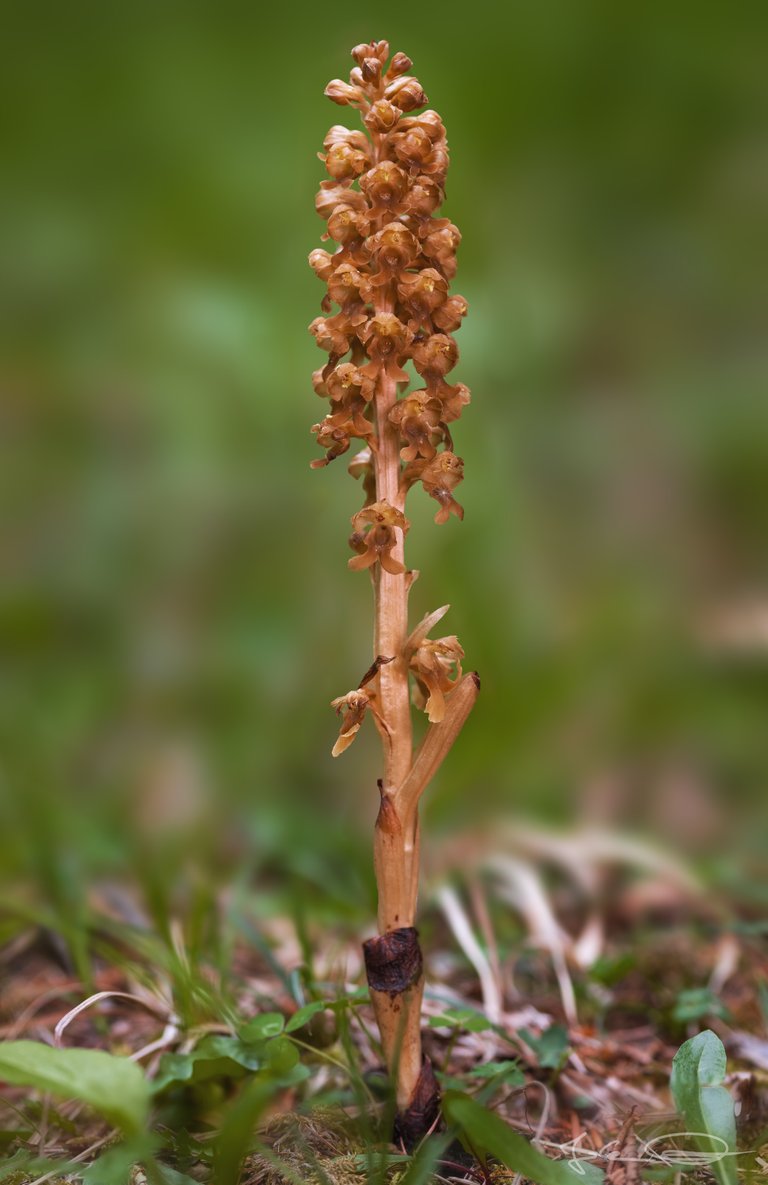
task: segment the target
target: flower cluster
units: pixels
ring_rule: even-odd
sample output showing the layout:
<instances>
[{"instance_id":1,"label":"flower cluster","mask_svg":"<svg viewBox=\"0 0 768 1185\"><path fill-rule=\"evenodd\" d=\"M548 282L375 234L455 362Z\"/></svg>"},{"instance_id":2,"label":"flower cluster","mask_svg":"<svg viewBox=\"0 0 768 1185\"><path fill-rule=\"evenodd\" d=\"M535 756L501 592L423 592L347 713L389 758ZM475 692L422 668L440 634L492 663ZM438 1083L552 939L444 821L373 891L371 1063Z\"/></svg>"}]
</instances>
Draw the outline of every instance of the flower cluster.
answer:
<instances>
[{"instance_id":1,"label":"flower cluster","mask_svg":"<svg viewBox=\"0 0 768 1185\"><path fill-rule=\"evenodd\" d=\"M351 475L362 478L366 504L352 518L350 569L403 576L402 543L409 526L403 510L409 490L418 483L438 504L436 523L464 515L455 493L463 477L463 460L455 454L450 428L470 399L466 385L449 381L459 356L454 334L468 311L464 297L450 293L461 235L455 225L437 212L443 201L449 158L444 125L438 113L426 108L428 101L405 53L390 54L388 42L376 41L355 47L349 81L333 80L324 92L336 104L359 112L362 129L335 124L326 135L320 157L327 172L316 198L316 210L325 223L324 247L312 250L308 262L326 288L319 315L309 329L328 359L313 375L314 391L329 404L327 414L311 429L325 454L311 464L319 469L348 451L353 440L363 442L349 466ZM461 648L454 636L431 641L425 637L404 656L403 672L410 670L423 706L433 724L443 719L444 699L461 675ZM344 719L334 754L351 744L376 692L361 687L333 703Z\"/></svg>"},{"instance_id":2,"label":"flower cluster","mask_svg":"<svg viewBox=\"0 0 768 1185\"><path fill-rule=\"evenodd\" d=\"M362 440L368 449L376 450L373 405L387 377L400 385L411 382L404 366L410 361L424 386L397 400L387 419L400 438L402 462L418 466L407 474L406 487L417 480L440 505L437 522L463 513L453 494L462 476L462 462L453 456L448 424L457 419L470 396L464 384L451 384L447 377L458 361L458 348L453 337L468 309L464 297L448 294L461 236L453 222L436 214L444 198L448 153L444 124L435 110L422 110L428 101L404 53L390 54L386 41L358 45L352 52L355 63L348 81L333 80L324 93L338 105L358 110L365 130L334 125L326 135L320 155L328 174L317 196L315 208L328 225L324 237L332 249L316 249L310 253L309 264L326 286L321 315L309 327L319 347L329 355L327 364L314 374L315 392L330 401L330 411L312 430L326 455L312 465L321 468L348 450L353 439ZM452 461L435 463L441 447Z\"/></svg>"}]
</instances>

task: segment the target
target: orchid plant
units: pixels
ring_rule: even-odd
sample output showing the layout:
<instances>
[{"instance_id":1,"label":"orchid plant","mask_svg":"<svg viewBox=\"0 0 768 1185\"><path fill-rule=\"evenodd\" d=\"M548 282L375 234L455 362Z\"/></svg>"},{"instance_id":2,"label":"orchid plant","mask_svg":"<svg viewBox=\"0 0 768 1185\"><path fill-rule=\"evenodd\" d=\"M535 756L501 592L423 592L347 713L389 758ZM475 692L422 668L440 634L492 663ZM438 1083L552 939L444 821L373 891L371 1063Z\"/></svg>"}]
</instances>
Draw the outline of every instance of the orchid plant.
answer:
<instances>
[{"instance_id":1,"label":"orchid plant","mask_svg":"<svg viewBox=\"0 0 768 1185\"><path fill-rule=\"evenodd\" d=\"M370 572L374 605L374 658L356 687L332 702L342 721L332 753L337 757L354 741L367 715L379 732L384 756L374 842L374 862L378 893L378 935L364 943L366 972L387 1066L394 1082L397 1103L396 1136L411 1147L438 1119L439 1095L432 1068L421 1047L420 1016L424 984L423 962L415 924L419 868L419 799L455 741L475 702L480 685L476 674L462 672L463 651L456 636L430 636L450 606L439 607L409 631L407 598L418 573L405 565L406 497L418 485L437 503L436 523L464 517L455 493L463 477L463 460L455 454L450 427L470 400L467 386L447 380L459 357L453 335L468 310L464 297L449 292L461 236L453 222L436 214L444 198L448 158L445 127L410 70L411 59L380 41L355 46L349 82L333 79L324 92L334 103L358 110L365 130L334 125L325 137L321 158L329 176L321 183L315 207L328 226L323 237L333 248L312 250L308 262L328 290L310 330L329 361L313 375L314 391L329 404L327 415L311 428L325 454L311 464L320 469L349 451L352 439L363 443L349 465L349 473L362 482L364 505L352 518L350 570ZM420 746L414 751L411 701L426 714L430 725ZM423 385L412 391L408 361Z\"/></svg>"}]
</instances>

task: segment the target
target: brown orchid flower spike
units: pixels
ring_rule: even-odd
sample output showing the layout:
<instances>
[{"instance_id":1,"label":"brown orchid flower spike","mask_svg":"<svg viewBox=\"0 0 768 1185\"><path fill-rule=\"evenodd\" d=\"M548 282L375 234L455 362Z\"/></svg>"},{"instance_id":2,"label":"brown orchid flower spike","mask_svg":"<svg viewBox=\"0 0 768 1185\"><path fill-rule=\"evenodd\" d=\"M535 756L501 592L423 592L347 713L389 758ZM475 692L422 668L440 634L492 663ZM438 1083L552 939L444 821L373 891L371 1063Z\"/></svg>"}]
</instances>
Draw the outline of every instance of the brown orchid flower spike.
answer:
<instances>
[{"instance_id":1,"label":"brown orchid flower spike","mask_svg":"<svg viewBox=\"0 0 768 1185\"><path fill-rule=\"evenodd\" d=\"M366 971L388 1069L394 1080L397 1104L396 1137L410 1148L435 1124L439 1113L439 1095L429 1060L421 1053L420 1014L424 983L422 956L415 925L418 883L419 799L446 756L475 703L480 683L475 673L462 673L463 651L456 636L430 637L449 606L433 611L409 634L408 594L417 574L405 566L406 497L418 484L438 505L434 520L440 525L464 513L455 493L463 477L463 460L455 455L449 427L469 401L469 389L448 379L459 358L454 336L468 308L463 297L449 293L461 237L457 227L437 213L443 199L449 158L444 125L410 71L411 59L380 41L354 47L350 81L332 80L324 93L338 105L356 109L364 128L331 127L320 155L328 174L317 195L316 208L326 224L326 248L312 250L308 262L327 289L310 330L329 361L312 377L316 393L328 402L328 413L311 429L325 454L311 464L321 469L348 451L354 439L363 443L349 465L351 475L362 479L365 503L352 518L350 570L370 572L374 597L374 662L356 688L332 701L342 723L332 753L338 757L354 740L369 715L382 740L383 764L374 845L374 863L379 897L378 935L364 943ZM425 711L430 725L419 748L413 751L411 704Z\"/></svg>"}]
</instances>

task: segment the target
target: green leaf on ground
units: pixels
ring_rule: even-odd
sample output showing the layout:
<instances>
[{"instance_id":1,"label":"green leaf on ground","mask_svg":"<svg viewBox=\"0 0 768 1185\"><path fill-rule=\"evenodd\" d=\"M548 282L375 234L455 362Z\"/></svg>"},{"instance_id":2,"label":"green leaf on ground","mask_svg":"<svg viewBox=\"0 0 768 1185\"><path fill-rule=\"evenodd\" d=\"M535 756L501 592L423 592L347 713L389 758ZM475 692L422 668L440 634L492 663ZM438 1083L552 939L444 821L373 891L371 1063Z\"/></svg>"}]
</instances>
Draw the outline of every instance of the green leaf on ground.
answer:
<instances>
[{"instance_id":1,"label":"green leaf on ground","mask_svg":"<svg viewBox=\"0 0 768 1185\"><path fill-rule=\"evenodd\" d=\"M475 1067L466 1075L471 1078L486 1079L496 1078L500 1084L523 1086L526 1081L525 1074L517 1061L493 1061Z\"/></svg>"},{"instance_id":2,"label":"green leaf on ground","mask_svg":"<svg viewBox=\"0 0 768 1185\"><path fill-rule=\"evenodd\" d=\"M451 1008L445 1010L442 1014L428 1018L429 1027L456 1027L472 1032L480 1032L493 1028L492 1024L484 1014L472 1009L457 1009Z\"/></svg>"},{"instance_id":3,"label":"green leaf on ground","mask_svg":"<svg viewBox=\"0 0 768 1185\"><path fill-rule=\"evenodd\" d=\"M325 1001L315 1001L305 1005L297 1010L290 1018L285 1026L285 1032L290 1033L302 1028L306 1023L316 1015L330 1006Z\"/></svg>"},{"instance_id":4,"label":"green leaf on ground","mask_svg":"<svg viewBox=\"0 0 768 1185\"><path fill-rule=\"evenodd\" d=\"M709 1166L721 1185L736 1185L737 1174L734 1154L736 1150L736 1135L734 1105L731 1095L723 1085L727 1064L725 1049L720 1039L710 1030L705 1030L683 1044L674 1057L671 1076L671 1089L676 1108L681 1115L698 1150L712 1158Z\"/></svg>"},{"instance_id":5,"label":"green leaf on ground","mask_svg":"<svg viewBox=\"0 0 768 1185\"><path fill-rule=\"evenodd\" d=\"M169 1087L197 1084L214 1079L223 1078L236 1080L245 1076L245 1071L266 1070L284 1085L292 1084L308 1076L309 1070L299 1064L300 1060L296 1047L289 1039L282 1036L250 1044L236 1037L221 1035L208 1035L202 1039L194 1049L187 1054L166 1053L161 1058L152 1089L156 1095Z\"/></svg>"},{"instance_id":6,"label":"green leaf on ground","mask_svg":"<svg viewBox=\"0 0 768 1185\"><path fill-rule=\"evenodd\" d=\"M253 1018L241 1026L238 1031L240 1039L247 1043L253 1043L278 1036L283 1030L285 1023L282 1014L275 1012L267 1012Z\"/></svg>"},{"instance_id":7,"label":"green leaf on ground","mask_svg":"<svg viewBox=\"0 0 768 1185\"><path fill-rule=\"evenodd\" d=\"M61 1049L28 1040L0 1043L0 1080L13 1085L28 1086L52 1093L66 1099L77 1099L87 1104L125 1132L136 1132L142 1129L146 1120L150 1096L150 1087L139 1065L125 1057L118 1056L99 1050L73 1048Z\"/></svg>"},{"instance_id":8,"label":"green leaf on ground","mask_svg":"<svg viewBox=\"0 0 768 1185\"><path fill-rule=\"evenodd\" d=\"M527 1029L520 1029L520 1036L536 1055L538 1064L541 1068L560 1069L567 1058L569 1049L569 1038L567 1029L561 1025L552 1025L539 1036L535 1036Z\"/></svg>"},{"instance_id":9,"label":"green leaf on ground","mask_svg":"<svg viewBox=\"0 0 768 1185\"><path fill-rule=\"evenodd\" d=\"M673 1013L673 1018L680 1023L686 1023L701 1020L707 1017L729 1018L728 1009L718 997L707 986L703 987L681 990L678 994Z\"/></svg>"},{"instance_id":10,"label":"green leaf on ground","mask_svg":"<svg viewBox=\"0 0 768 1185\"><path fill-rule=\"evenodd\" d=\"M603 1180L603 1172L587 1160L566 1160L554 1161L536 1149L497 1115L467 1095L449 1091L444 1097L443 1110L448 1121L458 1127L476 1155L490 1154L514 1172L518 1172L537 1185L599 1185Z\"/></svg>"}]
</instances>

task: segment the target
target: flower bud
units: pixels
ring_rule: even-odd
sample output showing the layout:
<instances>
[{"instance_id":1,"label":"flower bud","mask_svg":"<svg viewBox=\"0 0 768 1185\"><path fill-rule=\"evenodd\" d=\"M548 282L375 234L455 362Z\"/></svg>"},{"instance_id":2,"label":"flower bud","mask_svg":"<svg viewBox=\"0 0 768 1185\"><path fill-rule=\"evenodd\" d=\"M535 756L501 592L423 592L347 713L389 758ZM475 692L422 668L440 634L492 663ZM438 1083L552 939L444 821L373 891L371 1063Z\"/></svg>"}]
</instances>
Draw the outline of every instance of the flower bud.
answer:
<instances>
[{"instance_id":1,"label":"flower bud","mask_svg":"<svg viewBox=\"0 0 768 1185\"><path fill-rule=\"evenodd\" d=\"M333 257L325 250L318 248L310 252L308 259L310 266L320 280L327 281L334 269L334 264Z\"/></svg>"},{"instance_id":2,"label":"flower bud","mask_svg":"<svg viewBox=\"0 0 768 1185\"><path fill-rule=\"evenodd\" d=\"M351 55L360 67L368 57L377 59L380 65L383 65L389 55L389 43L385 41L372 42L359 44L352 49Z\"/></svg>"},{"instance_id":3,"label":"flower bud","mask_svg":"<svg viewBox=\"0 0 768 1185\"><path fill-rule=\"evenodd\" d=\"M383 95L403 111L407 112L426 105L428 100L418 80L411 76L404 76L396 79L387 86Z\"/></svg>"},{"instance_id":4,"label":"flower bud","mask_svg":"<svg viewBox=\"0 0 768 1185\"><path fill-rule=\"evenodd\" d=\"M410 70L413 64L411 59L403 52L397 50L393 57L386 74L386 79L393 79L405 73Z\"/></svg>"},{"instance_id":5,"label":"flower bud","mask_svg":"<svg viewBox=\"0 0 768 1185\"><path fill-rule=\"evenodd\" d=\"M361 65L362 76L366 83L373 84L377 84L381 76L382 64L377 58L369 57L364 59Z\"/></svg>"},{"instance_id":6,"label":"flower bud","mask_svg":"<svg viewBox=\"0 0 768 1185\"><path fill-rule=\"evenodd\" d=\"M324 94L334 102L340 105L347 105L360 106L363 101L363 95L362 91L359 87L353 86L339 79L334 79L326 86Z\"/></svg>"}]
</instances>

